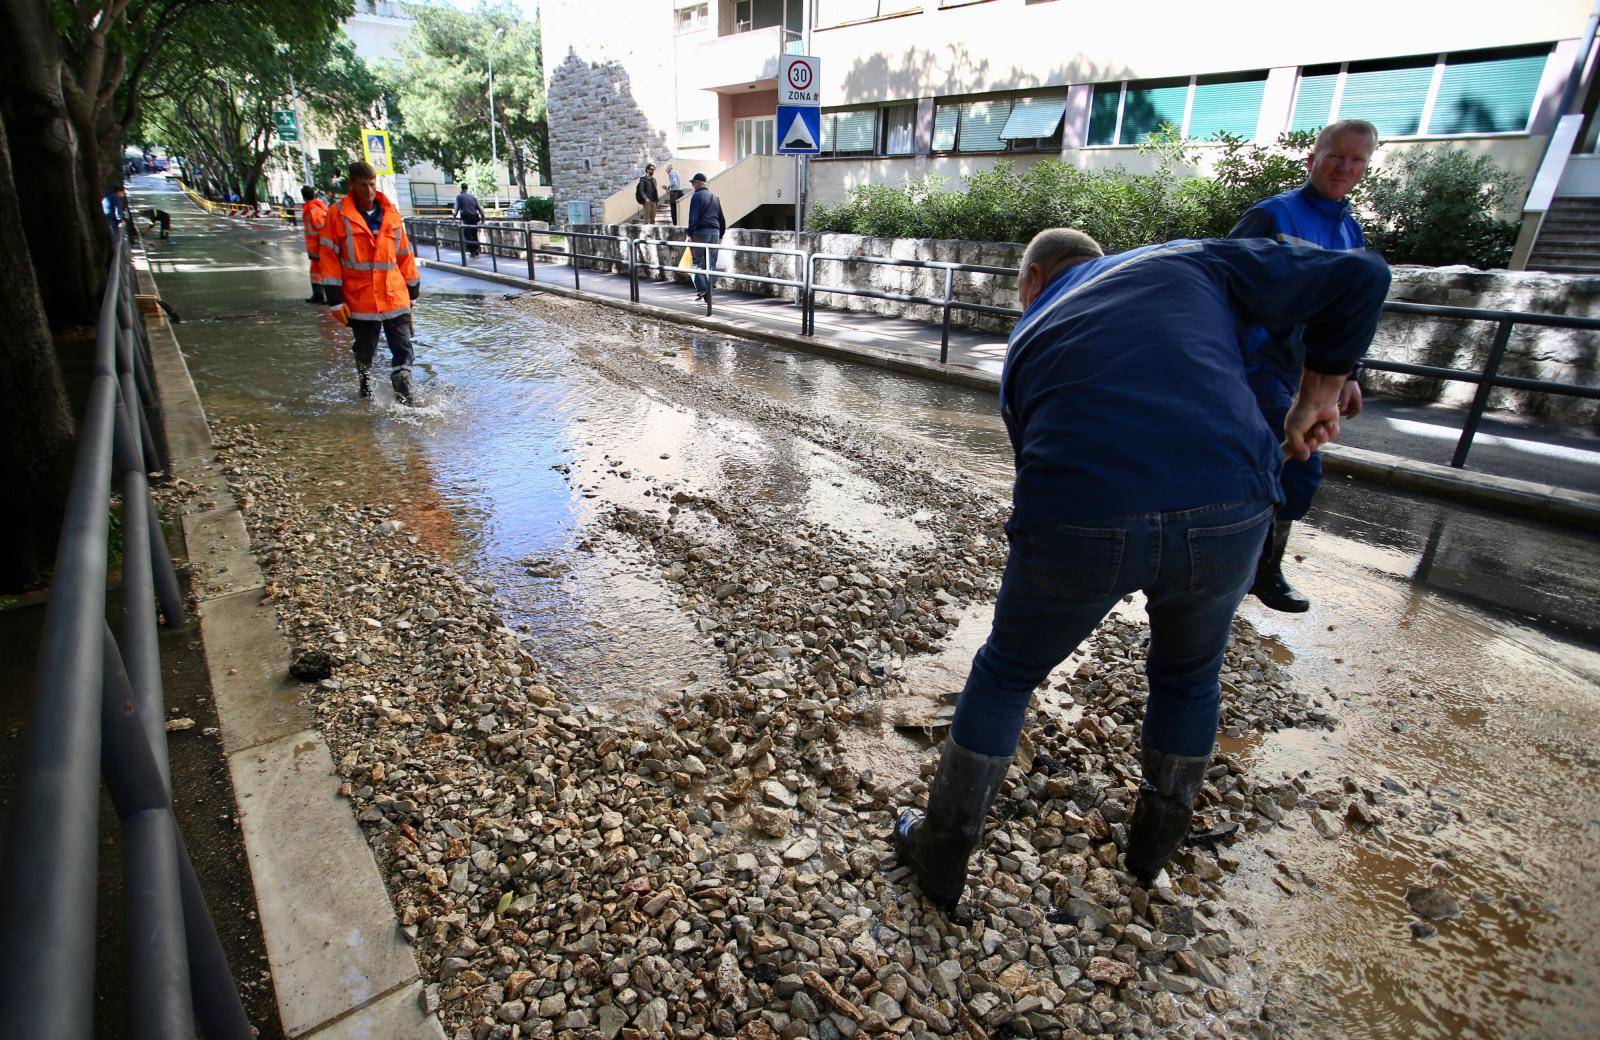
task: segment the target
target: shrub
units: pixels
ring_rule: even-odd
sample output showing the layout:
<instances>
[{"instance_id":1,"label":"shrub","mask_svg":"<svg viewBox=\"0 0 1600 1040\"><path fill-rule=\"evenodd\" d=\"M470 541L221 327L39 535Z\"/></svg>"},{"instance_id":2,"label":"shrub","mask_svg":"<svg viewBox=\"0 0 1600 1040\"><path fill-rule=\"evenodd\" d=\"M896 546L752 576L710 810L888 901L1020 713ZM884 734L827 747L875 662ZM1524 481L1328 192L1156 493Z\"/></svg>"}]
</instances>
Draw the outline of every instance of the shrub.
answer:
<instances>
[{"instance_id":1,"label":"shrub","mask_svg":"<svg viewBox=\"0 0 1600 1040\"><path fill-rule=\"evenodd\" d=\"M509 204L508 215L515 219L554 222L554 201L553 196L532 196Z\"/></svg>"},{"instance_id":2,"label":"shrub","mask_svg":"<svg viewBox=\"0 0 1600 1040\"><path fill-rule=\"evenodd\" d=\"M1225 237L1250 207L1260 200L1300 186L1307 178L1305 159L1314 145L1315 131L1297 131L1281 134L1272 146L1263 146L1226 133L1218 135L1222 151L1215 164L1212 177L1205 184L1207 218L1204 235L1210 237Z\"/></svg>"},{"instance_id":3,"label":"shrub","mask_svg":"<svg viewBox=\"0 0 1600 1040\"><path fill-rule=\"evenodd\" d=\"M1390 263L1430 265L1467 264L1482 268L1504 267L1509 262L1520 224L1496 215L1510 208L1520 181L1487 157L1452 148L1445 151L1410 150L1393 158L1366 180L1359 201L1369 247L1382 253Z\"/></svg>"}]
</instances>

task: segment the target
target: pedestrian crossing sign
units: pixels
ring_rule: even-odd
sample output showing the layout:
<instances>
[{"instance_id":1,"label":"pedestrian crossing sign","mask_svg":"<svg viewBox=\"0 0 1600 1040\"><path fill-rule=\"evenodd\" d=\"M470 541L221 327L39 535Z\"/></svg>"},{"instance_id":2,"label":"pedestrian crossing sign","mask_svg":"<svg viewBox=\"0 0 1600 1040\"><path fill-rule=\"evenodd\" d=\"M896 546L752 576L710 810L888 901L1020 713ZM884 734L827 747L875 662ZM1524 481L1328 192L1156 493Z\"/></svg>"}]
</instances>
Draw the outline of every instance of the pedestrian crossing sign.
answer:
<instances>
[{"instance_id":1,"label":"pedestrian crossing sign","mask_svg":"<svg viewBox=\"0 0 1600 1040\"><path fill-rule=\"evenodd\" d=\"M778 134L776 153L781 154L816 154L821 151L820 109L814 106L778 105L776 123Z\"/></svg>"},{"instance_id":2,"label":"pedestrian crossing sign","mask_svg":"<svg viewBox=\"0 0 1600 1040\"><path fill-rule=\"evenodd\" d=\"M363 128L361 132L362 138L362 150L365 158L378 175L388 175L394 173L389 133L385 130L374 128Z\"/></svg>"}]
</instances>

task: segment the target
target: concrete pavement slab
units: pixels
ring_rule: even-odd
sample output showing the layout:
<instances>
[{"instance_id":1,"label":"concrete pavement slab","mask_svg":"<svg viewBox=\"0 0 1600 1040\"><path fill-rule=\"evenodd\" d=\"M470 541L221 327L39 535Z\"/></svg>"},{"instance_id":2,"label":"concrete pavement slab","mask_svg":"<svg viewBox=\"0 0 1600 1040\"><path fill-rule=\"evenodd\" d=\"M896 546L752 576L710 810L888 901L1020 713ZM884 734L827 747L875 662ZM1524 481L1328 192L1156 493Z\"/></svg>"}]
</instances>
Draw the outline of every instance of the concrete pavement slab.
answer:
<instances>
[{"instance_id":1,"label":"concrete pavement slab","mask_svg":"<svg viewBox=\"0 0 1600 1040\"><path fill-rule=\"evenodd\" d=\"M299 702L300 685L288 677L289 649L276 624L276 611L262 600L261 589L250 589L199 604L199 620L226 753L233 754L307 728L311 721Z\"/></svg>"},{"instance_id":2,"label":"concrete pavement slab","mask_svg":"<svg viewBox=\"0 0 1600 1040\"><path fill-rule=\"evenodd\" d=\"M436 1017L424 1014L421 1008L422 982L416 981L382 997L360 1010L306 1035L308 1040L443 1040L445 1034Z\"/></svg>"},{"instance_id":3,"label":"concrete pavement slab","mask_svg":"<svg viewBox=\"0 0 1600 1040\"><path fill-rule=\"evenodd\" d=\"M191 582L196 600L203 602L263 586L263 577L251 550L249 538L241 512L232 506L231 495L225 508L184 514L182 519L189 560L193 572Z\"/></svg>"},{"instance_id":4,"label":"concrete pavement slab","mask_svg":"<svg viewBox=\"0 0 1600 1040\"><path fill-rule=\"evenodd\" d=\"M302 1037L416 978L418 967L400 932L381 877L347 802L337 795L338 782L330 752L318 732L304 728L279 739L230 754L229 764L256 891L264 937L287 1036Z\"/></svg>"}]
</instances>

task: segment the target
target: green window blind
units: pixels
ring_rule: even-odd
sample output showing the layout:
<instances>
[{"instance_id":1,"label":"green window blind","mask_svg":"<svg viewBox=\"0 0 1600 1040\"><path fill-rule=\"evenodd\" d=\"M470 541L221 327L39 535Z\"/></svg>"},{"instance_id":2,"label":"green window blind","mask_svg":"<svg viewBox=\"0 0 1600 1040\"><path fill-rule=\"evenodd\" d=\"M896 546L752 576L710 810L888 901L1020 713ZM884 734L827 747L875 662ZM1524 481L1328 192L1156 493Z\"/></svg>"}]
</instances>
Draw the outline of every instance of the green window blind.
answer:
<instances>
[{"instance_id":1,"label":"green window blind","mask_svg":"<svg viewBox=\"0 0 1600 1040\"><path fill-rule=\"evenodd\" d=\"M1060 122L1066 106L1066 98L1062 96L1050 97L1033 97L1017 99L999 136L1005 140L1044 138L1052 136Z\"/></svg>"},{"instance_id":2,"label":"green window blind","mask_svg":"<svg viewBox=\"0 0 1600 1040\"><path fill-rule=\"evenodd\" d=\"M999 151L1003 148L1001 133L1009 116L1011 105L1010 98L993 99L962 104L958 142L958 149L963 152Z\"/></svg>"},{"instance_id":3,"label":"green window blind","mask_svg":"<svg viewBox=\"0 0 1600 1040\"><path fill-rule=\"evenodd\" d=\"M1255 136L1266 80L1264 73L1253 73L1248 76L1202 77L1196 83L1187 134L1188 138L1207 139L1225 132L1249 139Z\"/></svg>"},{"instance_id":4,"label":"green window blind","mask_svg":"<svg viewBox=\"0 0 1600 1040\"><path fill-rule=\"evenodd\" d=\"M1517 52L1498 51L1456 54L1448 56L1427 131L1433 134L1452 134L1520 132L1526 128L1549 52L1549 47Z\"/></svg>"},{"instance_id":5,"label":"green window blind","mask_svg":"<svg viewBox=\"0 0 1600 1040\"><path fill-rule=\"evenodd\" d=\"M1128 84L1123 107L1119 144L1136 144L1143 141L1165 124L1181 129L1188 92L1188 80L1163 80Z\"/></svg>"},{"instance_id":6,"label":"green window blind","mask_svg":"<svg viewBox=\"0 0 1600 1040\"><path fill-rule=\"evenodd\" d=\"M1348 67L1345 89L1336 115L1341 119L1364 119L1372 122L1382 137L1415 135L1419 131L1421 115L1431 83L1435 58L1427 57L1368 63L1351 63Z\"/></svg>"},{"instance_id":7,"label":"green window blind","mask_svg":"<svg viewBox=\"0 0 1600 1040\"><path fill-rule=\"evenodd\" d=\"M956 141L959 118L959 107L954 104L939 104L936 109L933 134L931 147L933 151L955 151Z\"/></svg>"},{"instance_id":8,"label":"green window blind","mask_svg":"<svg viewBox=\"0 0 1600 1040\"><path fill-rule=\"evenodd\" d=\"M1087 144L1091 146L1112 145L1116 128L1122 83L1104 83L1095 85L1092 98Z\"/></svg>"},{"instance_id":9,"label":"green window blind","mask_svg":"<svg viewBox=\"0 0 1600 1040\"><path fill-rule=\"evenodd\" d=\"M1330 122L1330 110L1340 70L1339 65L1307 67L1300 74L1290 127L1294 131L1310 131L1319 129Z\"/></svg>"},{"instance_id":10,"label":"green window blind","mask_svg":"<svg viewBox=\"0 0 1600 1040\"><path fill-rule=\"evenodd\" d=\"M858 109L827 114L827 119L832 125L832 151L839 153L869 153L874 151L876 136L876 109Z\"/></svg>"}]
</instances>

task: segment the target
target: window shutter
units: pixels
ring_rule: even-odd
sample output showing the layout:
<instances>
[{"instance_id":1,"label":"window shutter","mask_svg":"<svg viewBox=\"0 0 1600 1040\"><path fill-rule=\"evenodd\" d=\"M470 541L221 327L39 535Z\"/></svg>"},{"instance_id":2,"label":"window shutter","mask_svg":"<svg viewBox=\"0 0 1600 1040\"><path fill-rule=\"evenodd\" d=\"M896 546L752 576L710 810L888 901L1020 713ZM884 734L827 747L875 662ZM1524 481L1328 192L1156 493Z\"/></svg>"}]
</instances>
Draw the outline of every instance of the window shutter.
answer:
<instances>
[{"instance_id":1,"label":"window shutter","mask_svg":"<svg viewBox=\"0 0 1600 1040\"><path fill-rule=\"evenodd\" d=\"M931 149L936 152L955 150L959 117L958 105L953 104L939 104L936 109Z\"/></svg>"},{"instance_id":2,"label":"window shutter","mask_svg":"<svg viewBox=\"0 0 1600 1040\"><path fill-rule=\"evenodd\" d=\"M1253 73L1246 76L1200 78L1196 84L1187 136L1194 139L1208 139L1225 132L1249 139L1254 138L1259 118L1266 78L1264 73Z\"/></svg>"},{"instance_id":3,"label":"window shutter","mask_svg":"<svg viewBox=\"0 0 1600 1040\"><path fill-rule=\"evenodd\" d=\"M887 106L883 109L884 131L884 152L891 155L912 154L914 150L914 133L917 106L913 104Z\"/></svg>"},{"instance_id":4,"label":"window shutter","mask_svg":"<svg viewBox=\"0 0 1600 1040\"><path fill-rule=\"evenodd\" d=\"M1435 60L1430 57L1370 63L1351 64L1337 115L1339 119L1364 119L1373 123L1382 137L1415 135L1419 132L1421 115L1431 82Z\"/></svg>"},{"instance_id":5,"label":"window shutter","mask_svg":"<svg viewBox=\"0 0 1600 1040\"><path fill-rule=\"evenodd\" d=\"M835 113L822 113L820 117L821 137L819 148L822 153L831 153L834 149L833 144L834 136L833 129Z\"/></svg>"},{"instance_id":6,"label":"window shutter","mask_svg":"<svg viewBox=\"0 0 1600 1040\"><path fill-rule=\"evenodd\" d=\"M1332 101L1339 75L1339 66L1306 67L1300 74L1290 127L1291 131L1315 131L1328 124Z\"/></svg>"},{"instance_id":7,"label":"window shutter","mask_svg":"<svg viewBox=\"0 0 1600 1040\"><path fill-rule=\"evenodd\" d=\"M1007 140L1042 138L1051 137L1060 122L1066 106L1066 98L1062 96L1048 97L1027 97L1017 99L1000 134L1000 139Z\"/></svg>"},{"instance_id":8,"label":"window shutter","mask_svg":"<svg viewBox=\"0 0 1600 1040\"><path fill-rule=\"evenodd\" d=\"M833 151L840 153L870 153L875 150L877 109L860 109L833 113Z\"/></svg>"},{"instance_id":9,"label":"window shutter","mask_svg":"<svg viewBox=\"0 0 1600 1040\"><path fill-rule=\"evenodd\" d=\"M1105 83L1095 85L1092 99L1087 144L1091 146L1109 145L1113 143L1122 86L1120 83Z\"/></svg>"},{"instance_id":10,"label":"window shutter","mask_svg":"<svg viewBox=\"0 0 1600 1040\"><path fill-rule=\"evenodd\" d=\"M1513 52L1504 51L1466 53L1448 56L1427 132L1435 134L1455 134L1519 132L1525 131L1549 52L1548 46L1531 51Z\"/></svg>"},{"instance_id":11,"label":"window shutter","mask_svg":"<svg viewBox=\"0 0 1600 1040\"><path fill-rule=\"evenodd\" d=\"M1011 101L1007 98L964 103L961 107L961 119L958 138L958 149L963 152L999 151L1003 147L1000 135L1010 112Z\"/></svg>"},{"instance_id":12,"label":"window shutter","mask_svg":"<svg viewBox=\"0 0 1600 1040\"><path fill-rule=\"evenodd\" d=\"M1123 107L1121 132L1118 144L1138 144L1166 124L1181 129L1189 85L1187 80L1163 80L1129 84Z\"/></svg>"}]
</instances>

